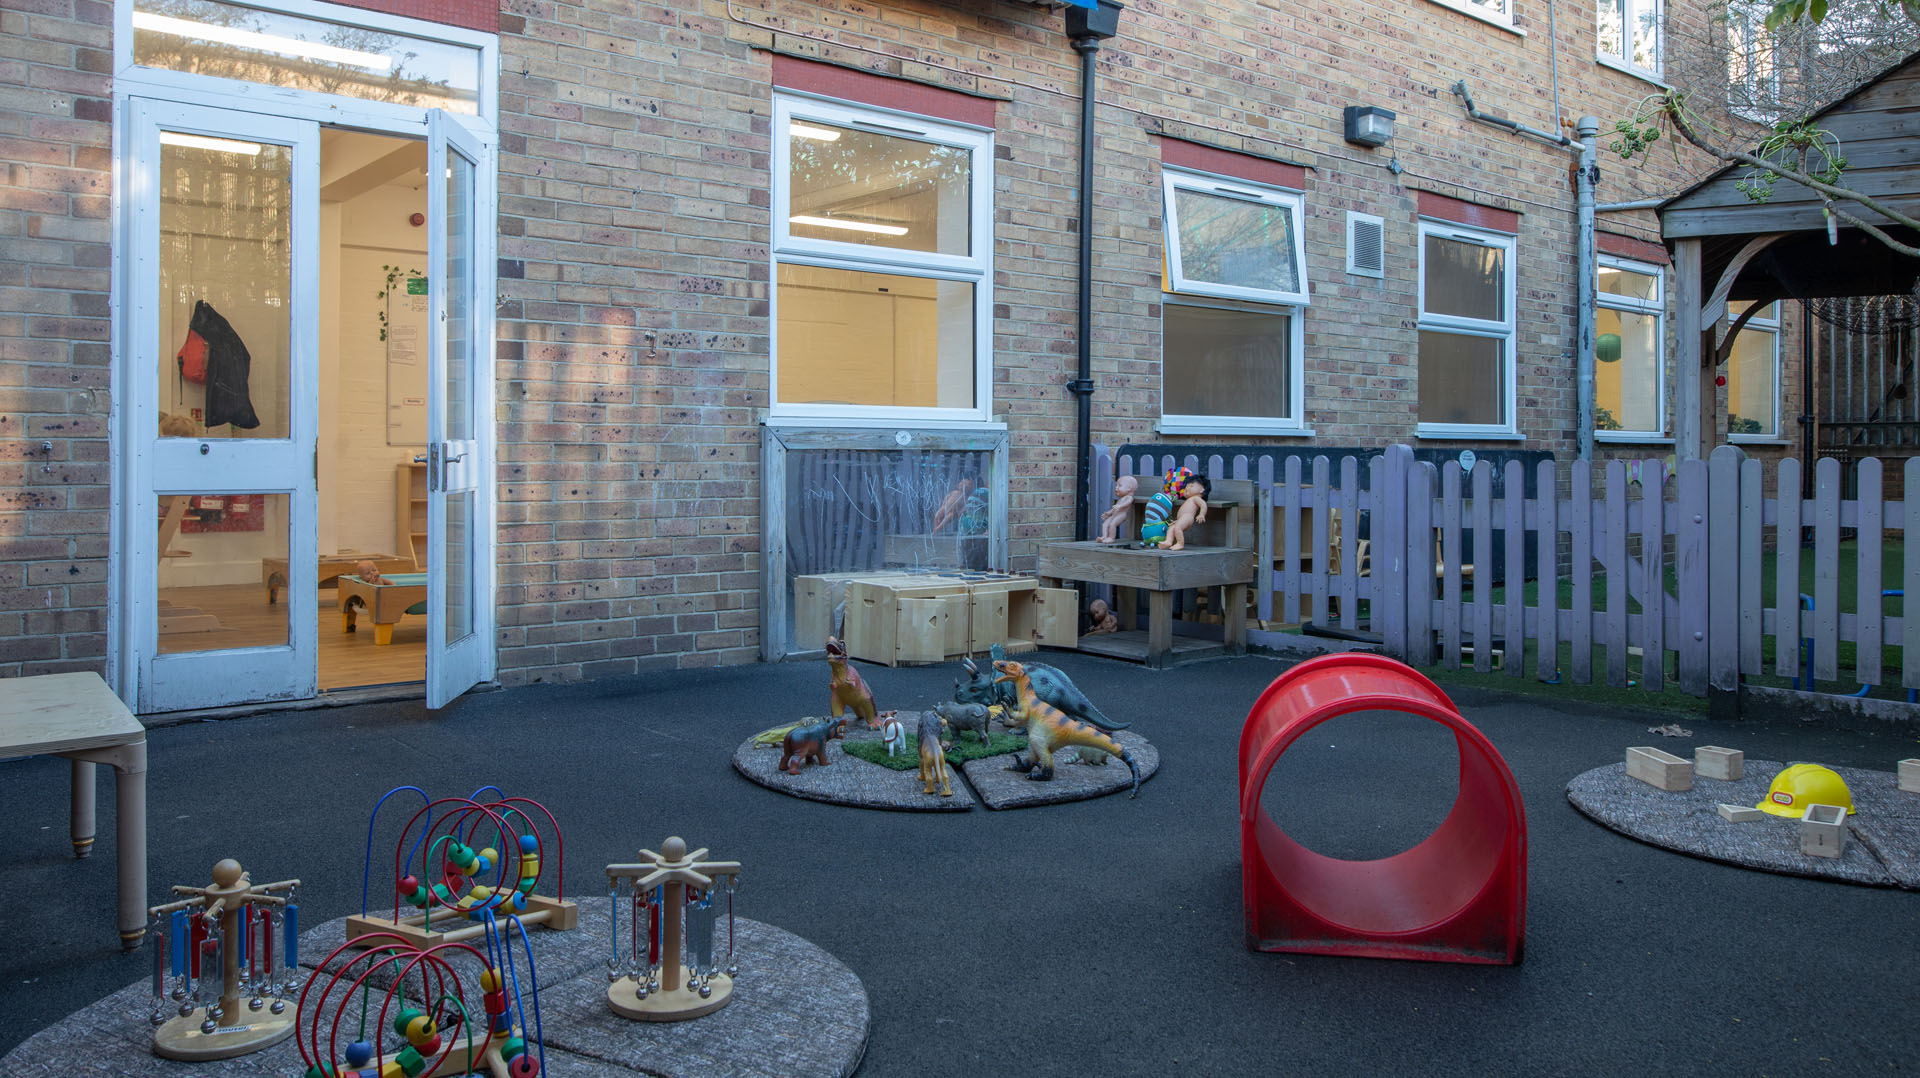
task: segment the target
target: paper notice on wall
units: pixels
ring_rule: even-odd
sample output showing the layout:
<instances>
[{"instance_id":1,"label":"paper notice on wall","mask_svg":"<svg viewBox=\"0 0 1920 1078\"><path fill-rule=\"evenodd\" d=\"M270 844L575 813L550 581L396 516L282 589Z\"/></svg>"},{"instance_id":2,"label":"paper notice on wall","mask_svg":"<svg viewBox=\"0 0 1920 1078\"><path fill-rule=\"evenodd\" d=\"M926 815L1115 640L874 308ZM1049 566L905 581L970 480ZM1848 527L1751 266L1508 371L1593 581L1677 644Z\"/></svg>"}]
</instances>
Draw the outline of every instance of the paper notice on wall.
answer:
<instances>
[{"instance_id":1,"label":"paper notice on wall","mask_svg":"<svg viewBox=\"0 0 1920 1078\"><path fill-rule=\"evenodd\" d=\"M427 440L428 363L426 353L428 317L427 295L396 294L391 296L387 334L388 444L399 446L422 446Z\"/></svg>"}]
</instances>

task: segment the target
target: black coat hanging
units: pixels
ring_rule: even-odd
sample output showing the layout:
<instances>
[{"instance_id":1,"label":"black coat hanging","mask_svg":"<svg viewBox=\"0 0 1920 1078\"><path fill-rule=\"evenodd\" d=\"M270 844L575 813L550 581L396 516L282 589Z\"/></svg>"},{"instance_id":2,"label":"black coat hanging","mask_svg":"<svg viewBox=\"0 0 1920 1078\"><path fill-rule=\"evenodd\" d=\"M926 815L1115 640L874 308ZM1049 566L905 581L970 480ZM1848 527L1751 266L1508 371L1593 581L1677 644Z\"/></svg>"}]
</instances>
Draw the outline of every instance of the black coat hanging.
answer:
<instances>
[{"instance_id":1,"label":"black coat hanging","mask_svg":"<svg viewBox=\"0 0 1920 1078\"><path fill-rule=\"evenodd\" d=\"M205 426L210 427L226 424L242 429L255 429L261 424L251 403L249 386L250 354L231 324L204 300L196 302L190 322L190 332L202 338L206 345L206 371Z\"/></svg>"}]
</instances>

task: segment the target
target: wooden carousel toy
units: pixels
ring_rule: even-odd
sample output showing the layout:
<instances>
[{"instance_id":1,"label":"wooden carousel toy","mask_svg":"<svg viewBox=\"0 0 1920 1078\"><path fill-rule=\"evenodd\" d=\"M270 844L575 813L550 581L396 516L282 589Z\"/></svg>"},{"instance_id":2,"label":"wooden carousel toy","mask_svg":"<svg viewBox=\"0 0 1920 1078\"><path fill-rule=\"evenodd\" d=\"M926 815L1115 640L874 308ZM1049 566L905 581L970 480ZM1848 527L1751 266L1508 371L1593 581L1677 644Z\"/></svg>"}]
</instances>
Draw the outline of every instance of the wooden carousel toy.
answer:
<instances>
[{"instance_id":1,"label":"wooden carousel toy","mask_svg":"<svg viewBox=\"0 0 1920 1078\"><path fill-rule=\"evenodd\" d=\"M492 1078L537 1078L545 1072L537 973L520 919L510 914L483 922L484 951L464 941L422 947L406 936L391 932L371 933L336 948L310 977L299 999L297 1044L307 1078L447 1078L458 1075L486 1075ZM517 930L525 965L523 982L508 929ZM460 972L478 967L477 979L463 979ZM529 1009L535 1036L527 1037Z\"/></svg>"},{"instance_id":2,"label":"wooden carousel toy","mask_svg":"<svg viewBox=\"0 0 1920 1078\"><path fill-rule=\"evenodd\" d=\"M212 867L210 887L174 886L172 892L188 897L150 908L149 934L154 950L152 1025L154 1053L166 1059L204 1061L232 1058L268 1047L293 1034L295 1016L288 1011L297 965L298 906L294 901L299 879L256 885L237 861L225 858ZM284 938L278 967L275 962L275 939Z\"/></svg>"},{"instance_id":3,"label":"wooden carousel toy","mask_svg":"<svg viewBox=\"0 0 1920 1078\"><path fill-rule=\"evenodd\" d=\"M421 946L475 939L485 933L487 919L512 915L523 925L565 930L578 926L578 905L564 899L563 840L555 818L544 806L527 798L507 797L496 787L485 787L469 798L430 799L419 787L407 786L391 790L376 803L369 825L361 915L348 917L346 933L349 940L375 933L394 933ZM395 844L391 912L369 912L374 828L384 801L406 790L420 795L426 803L406 823ZM555 893L552 898L536 893L549 849L555 866ZM484 802L478 799L491 791L500 799Z\"/></svg>"},{"instance_id":4,"label":"wooden carousel toy","mask_svg":"<svg viewBox=\"0 0 1920 1078\"><path fill-rule=\"evenodd\" d=\"M707 861L705 847L689 854L684 839L668 836L658 853L642 849L639 863L606 866L613 909L608 998L612 1010L623 1017L645 1021L667 1022L694 1018L720 1010L730 1002L737 967L734 963L733 896L739 872L739 862ZM722 973L715 953L716 891L724 886L728 926L726 970ZM623 905L631 911L627 943L623 948L620 912Z\"/></svg>"}]
</instances>

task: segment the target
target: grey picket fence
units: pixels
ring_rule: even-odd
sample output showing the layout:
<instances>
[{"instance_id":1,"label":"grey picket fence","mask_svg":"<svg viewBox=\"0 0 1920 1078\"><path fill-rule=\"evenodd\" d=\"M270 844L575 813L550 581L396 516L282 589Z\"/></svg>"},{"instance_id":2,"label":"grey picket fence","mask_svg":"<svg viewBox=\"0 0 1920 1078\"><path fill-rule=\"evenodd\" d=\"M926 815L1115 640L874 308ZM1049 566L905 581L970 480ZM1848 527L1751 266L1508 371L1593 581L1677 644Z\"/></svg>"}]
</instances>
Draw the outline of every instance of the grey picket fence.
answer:
<instances>
[{"instance_id":1,"label":"grey picket fence","mask_svg":"<svg viewBox=\"0 0 1920 1078\"><path fill-rule=\"evenodd\" d=\"M1176 466L1254 483L1258 618L1267 623L1301 623L1378 635L1384 651L1409 663L1490 671L1498 658L1506 675L1658 691L1671 685L1693 695L1737 688L1743 675L1791 678L1804 689L1842 679L1841 644L1852 643L1855 659L1845 687L1889 684L1920 690L1920 618L1903 618L1905 593L1920 595L1920 550L1907 557L1906 537L1920 534L1920 458L1904 461L1905 501L1883 500L1881 461L1857 461L1857 482L1847 485L1839 460L1818 461L1812 498L1802 498L1801 466L1790 458L1774 466L1770 492L1763 464L1728 445L1704 461L1540 462L1530 478L1520 462L1508 462L1496 497L1491 464L1432 466L1398 445L1367 459L1288 458L1277 476L1270 458L1114 454L1094 447L1094 513L1109 504L1115 474L1152 475ZM1889 580L1884 553L1891 541L1901 554L1899 580ZM1811 537L1811 579L1803 579L1800 551ZM1854 569L1853 593L1845 603L1839 590L1847 567ZM1898 669L1887 669L1885 648L1899 648Z\"/></svg>"}]
</instances>

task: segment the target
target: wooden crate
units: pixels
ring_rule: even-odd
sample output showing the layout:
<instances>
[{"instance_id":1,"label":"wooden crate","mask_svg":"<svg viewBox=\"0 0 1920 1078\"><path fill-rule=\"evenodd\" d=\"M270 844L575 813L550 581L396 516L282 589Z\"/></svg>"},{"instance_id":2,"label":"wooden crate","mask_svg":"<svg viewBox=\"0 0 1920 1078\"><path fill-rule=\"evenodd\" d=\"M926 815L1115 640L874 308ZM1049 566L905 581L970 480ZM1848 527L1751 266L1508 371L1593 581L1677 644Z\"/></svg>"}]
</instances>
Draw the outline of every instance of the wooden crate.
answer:
<instances>
[{"instance_id":1,"label":"wooden crate","mask_svg":"<svg viewBox=\"0 0 1920 1078\"><path fill-rule=\"evenodd\" d=\"M795 650L808 651L824 648L826 637L835 633L834 610L845 597L848 582L871 574L853 573L836 573L794 577L794 630L793 643Z\"/></svg>"},{"instance_id":2,"label":"wooden crate","mask_svg":"<svg viewBox=\"0 0 1920 1078\"><path fill-rule=\"evenodd\" d=\"M1070 648L1078 646L1080 615L1078 607L1078 594L1074 589L1037 587L1031 590L1009 593L1009 608L1007 618L1007 638L1014 641L1030 641L1036 645Z\"/></svg>"},{"instance_id":3,"label":"wooden crate","mask_svg":"<svg viewBox=\"0 0 1920 1078\"><path fill-rule=\"evenodd\" d=\"M1627 748L1626 753L1626 769L1629 776L1666 791L1684 791L1692 788L1693 766L1691 762L1650 746Z\"/></svg>"},{"instance_id":4,"label":"wooden crate","mask_svg":"<svg viewBox=\"0 0 1920 1078\"><path fill-rule=\"evenodd\" d=\"M1846 809L1840 806L1813 804L1807 806L1800 823L1799 836L1800 849L1803 854L1838 859L1843 855L1847 838Z\"/></svg>"},{"instance_id":5,"label":"wooden crate","mask_svg":"<svg viewBox=\"0 0 1920 1078\"><path fill-rule=\"evenodd\" d=\"M1899 790L1907 792L1920 794L1920 758L1910 758L1898 762L1897 769L1897 784Z\"/></svg>"},{"instance_id":6,"label":"wooden crate","mask_svg":"<svg viewBox=\"0 0 1920 1078\"><path fill-rule=\"evenodd\" d=\"M1051 593L1042 604L1035 579L1003 576L978 581L924 574L880 573L860 575L846 582L845 640L850 657L891 665L944 661L990 650L996 644L1015 654L1041 645L1072 646L1077 639L1076 593L1069 589L1045 589Z\"/></svg>"},{"instance_id":7,"label":"wooden crate","mask_svg":"<svg viewBox=\"0 0 1920 1078\"><path fill-rule=\"evenodd\" d=\"M1753 822L1763 819L1765 815L1760 809L1752 807L1722 803L1716 805L1719 816L1724 820L1733 823Z\"/></svg>"},{"instance_id":8,"label":"wooden crate","mask_svg":"<svg viewBox=\"0 0 1920 1078\"><path fill-rule=\"evenodd\" d=\"M1698 746L1695 751L1693 764L1695 776L1724 781L1736 781L1742 779L1744 774L1744 751L1715 746Z\"/></svg>"}]
</instances>

